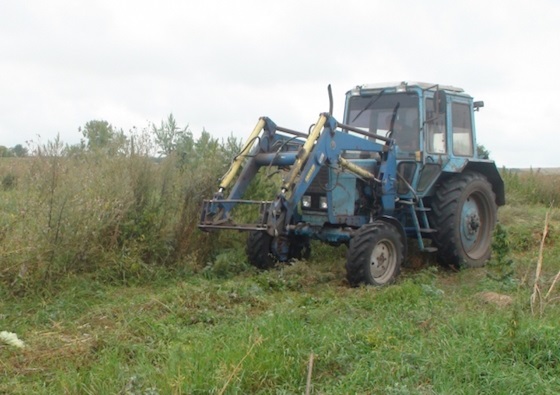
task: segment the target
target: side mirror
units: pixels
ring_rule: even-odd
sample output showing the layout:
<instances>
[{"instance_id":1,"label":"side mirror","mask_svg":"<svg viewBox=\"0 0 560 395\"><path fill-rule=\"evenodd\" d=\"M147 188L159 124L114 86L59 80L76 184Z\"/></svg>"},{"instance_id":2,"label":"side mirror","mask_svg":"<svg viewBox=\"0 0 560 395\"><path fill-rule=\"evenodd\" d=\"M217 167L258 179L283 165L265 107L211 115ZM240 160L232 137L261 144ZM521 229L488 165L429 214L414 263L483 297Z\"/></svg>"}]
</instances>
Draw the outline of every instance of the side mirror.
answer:
<instances>
[{"instance_id":1,"label":"side mirror","mask_svg":"<svg viewBox=\"0 0 560 395\"><path fill-rule=\"evenodd\" d=\"M440 91L439 89L435 91L434 100L434 112L437 114L442 114L446 112L446 110L447 100L445 91Z\"/></svg>"},{"instance_id":2,"label":"side mirror","mask_svg":"<svg viewBox=\"0 0 560 395\"><path fill-rule=\"evenodd\" d=\"M479 111L480 108L484 107L484 102L482 101L476 101L473 103L474 111Z\"/></svg>"}]
</instances>

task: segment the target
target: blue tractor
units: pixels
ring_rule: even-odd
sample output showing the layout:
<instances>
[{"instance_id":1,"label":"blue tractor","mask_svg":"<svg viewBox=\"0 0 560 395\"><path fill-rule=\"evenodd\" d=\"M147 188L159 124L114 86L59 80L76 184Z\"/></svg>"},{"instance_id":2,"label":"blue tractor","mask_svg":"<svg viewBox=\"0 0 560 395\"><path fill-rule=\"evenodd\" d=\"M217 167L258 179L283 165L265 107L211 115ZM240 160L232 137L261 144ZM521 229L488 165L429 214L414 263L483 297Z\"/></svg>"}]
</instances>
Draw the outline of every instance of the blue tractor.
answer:
<instances>
[{"instance_id":1,"label":"blue tractor","mask_svg":"<svg viewBox=\"0 0 560 395\"><path fill-rule=\"evenodd\" d=\"M407 242L414 239L420 251L435 252L441 264L479 268L490 258L493 229L497 221L497 207L505 204L504 184L494 162L478 155L473 113L484 106L458 87L416 82L359 85L347 92L343 124L332 117L332 96L329 86L330 112L320 114L318 121L305 133L278 126L267 117L262 117L225 175L212 199L204 201L199 227L203 230L234 229L248 232L246 251L250 264L266 270L277 263L309 257L311 238L333 245L347 244L347 278L350 284L386 285L396 280L407 254ZM282 171L281 184L270 200L243 199L249 185L262 167ZM234 214L239 207L254 207L255 220L238 223Z\"/></svg>"}]
</instances>

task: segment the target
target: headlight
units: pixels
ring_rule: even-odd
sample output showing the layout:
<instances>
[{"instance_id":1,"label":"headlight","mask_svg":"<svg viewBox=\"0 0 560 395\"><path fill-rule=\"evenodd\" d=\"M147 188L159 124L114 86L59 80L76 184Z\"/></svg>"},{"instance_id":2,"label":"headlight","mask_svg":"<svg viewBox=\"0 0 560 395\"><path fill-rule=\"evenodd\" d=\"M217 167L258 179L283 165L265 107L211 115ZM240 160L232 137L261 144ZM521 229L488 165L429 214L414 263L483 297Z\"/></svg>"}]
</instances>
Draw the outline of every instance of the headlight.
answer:
<instances>
[{"instance_id":1,"label":"headlight","mask_svg":"<svg viewBox=\"0 0 560 395\"><path fill-rule=\"evenodd\" d=\"M303 208L310 208L311 206L311 196L303 196L302 200L302 204Z\"/></svg>"},{"instance_id":2,"label":"headlight","mask_svg":"<svg viewBox=\"0 0 560 395\"><path fill-rule=\"evenodd\" d=\"M327 198L325 197L320 197L320 208L323 209L327 209L328 205L327 207Z\"/></svg>"}]
</instances>

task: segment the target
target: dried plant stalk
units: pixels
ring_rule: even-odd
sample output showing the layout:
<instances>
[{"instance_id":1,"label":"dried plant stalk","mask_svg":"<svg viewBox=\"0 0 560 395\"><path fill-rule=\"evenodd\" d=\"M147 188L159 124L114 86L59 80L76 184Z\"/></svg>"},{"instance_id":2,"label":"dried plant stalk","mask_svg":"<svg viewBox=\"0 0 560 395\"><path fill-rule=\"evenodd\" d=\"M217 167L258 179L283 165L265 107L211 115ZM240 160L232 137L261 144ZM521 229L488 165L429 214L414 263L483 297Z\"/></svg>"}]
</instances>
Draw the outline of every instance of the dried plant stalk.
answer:
<instances>
[{"instance_id":1,"label":"dried plant stalk","mask_svg":"<svg viewBox=\"0 0 560 395\"><path fill-rule=\"evenodd\" d=\"M545 296L546 301L553 290L554 287L556 283L560 277L560 270L555 277L546 295Z\"/></svg>"},{"instance_id":2,"label":"dried plant stalk","mask_svg":"<svg viewBox=\"0 0 560 395\"><path fill-rule=\"evenodd\" d=\"M533 292L531 296L531 310L533 314L538 299L539 309L542 310L542 299L539 284L540 276L542 271L542 267L544 247L545 242L548 232L549 224L549 220L551 209L546 213L544 228L539 250L538 260L535 275L535 279L533 288Z\"/></svg>"},{"instance_id":3,"label":"dried plant stalk","mask_svg":"<svg viewBox=\"0 0 560 395\"><path fill-rule=\"evenodd\" d=\"M311 352L308 364L307 380L306 385L306 390L305 394L308 395L310 395L311 391L311 382L312 374L314 359L314 354L312 353Z\"/></svg>"}]
</instances>

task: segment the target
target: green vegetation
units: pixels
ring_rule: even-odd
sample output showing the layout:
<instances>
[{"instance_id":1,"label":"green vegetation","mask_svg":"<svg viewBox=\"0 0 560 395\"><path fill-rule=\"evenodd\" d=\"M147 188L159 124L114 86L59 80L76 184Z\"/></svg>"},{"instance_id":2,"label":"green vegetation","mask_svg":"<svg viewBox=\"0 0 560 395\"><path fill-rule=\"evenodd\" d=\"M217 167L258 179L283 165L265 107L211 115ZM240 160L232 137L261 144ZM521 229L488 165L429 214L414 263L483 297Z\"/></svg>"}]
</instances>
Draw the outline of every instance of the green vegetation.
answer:
<instances>
[{"instance_id":1,"label":"green vegetation","mask_svg":"<svg viewBox=\"0 0 560 395\"><path fill-rule=\"evenodd\" d=\"M0 145L0 158L11 157L24 157L28 155L28 149L19 144L16 145L10 148L5 147Z\"/></svg>"},{"instance_id":2,"label":"green vegetation","mask_svg":"<svg viewBox=\"0 0 560 395\"><path fill-rule=\"evenodd\" d=\"M551 206L558 207L560 204L560 172L546 172L539 169L535 170L531 169L528 171L517 171L502 169L502 176L508 188L507 195L509 204L511 205L540 204L546 206Z\"/></svg>"},{"instance_id":3,"label":"green vegetation","mask_svg":"<svg viewBox=\"0 0 560 395\"><path fill-rule=\"evenodd\" d=\"M182 135L175 150L163 158L153 159L159 146L152 143L149 129L129 135L114 130L106 121L92 121L87 123L82 132L86 139L79 146L67 147L58 139L33 148L34 155L26 158L2 158L0 165L2 207L0 211L0 281L12 295L23 295L44 289L56 290L61 279L71 274L86 273L104 282L128 284L137 281L150 281L150 274L156 267L183 268L186 260L204 263L211 259L212 245L218 240L195 231L202 199L214 193L215 182L227 167L239 144L231 138L221 143L204 131L197 140L189 132ZM168 122L175 122L171 115Z\"/></svg>"},{"instance_id":4,"label":"green vegetation","mask_svg":"<svg viewBox=\"0 0 560 395\"><path fill-rule=\"evenodd\" d=\"M560 328L557 323L560 312L560 285L555 282L560 269L559 221L557 211L560 175L503 171L509 204L499 210L500 224L495 234L492 260L486 268L454 272L433 265L429 256L412 256L398 283L386 288L350 288L344 279L345 247L333 248L314 243L312 259L262 272L246 264L243 233L204 234L195 229L202 199L212 195L217 181L240 146L235 139L219 142L204 131L198 139L171 116L159 126L125 134L103 121L91 121L84 128L82 145L68 148L58 140L36 147L26 158L0 158L0 331L14 332L26 345L22 349L0 341L0 394L191 394L306 393L309 372L311 393L346 394L515 394L560 392ZM272 188L272 181L262 178L253 187L255 196L264 188Z\"/></svg>"}]
</instances>

